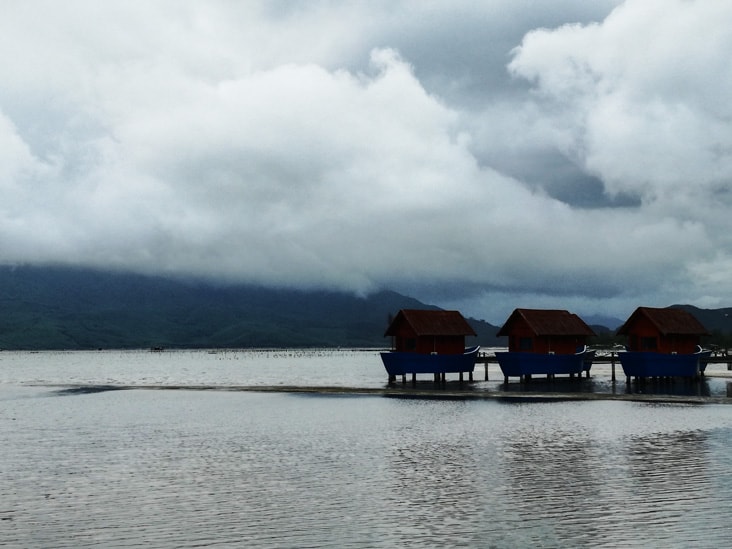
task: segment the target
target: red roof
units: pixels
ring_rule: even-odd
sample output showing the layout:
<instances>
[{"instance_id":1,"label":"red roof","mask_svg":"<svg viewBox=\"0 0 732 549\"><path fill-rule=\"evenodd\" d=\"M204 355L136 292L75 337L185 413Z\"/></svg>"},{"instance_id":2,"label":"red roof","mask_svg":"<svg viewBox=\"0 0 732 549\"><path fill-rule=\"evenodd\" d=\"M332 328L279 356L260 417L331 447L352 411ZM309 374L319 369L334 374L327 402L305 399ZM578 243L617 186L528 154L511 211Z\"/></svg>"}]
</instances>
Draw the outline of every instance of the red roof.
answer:
<instances>
[{"instance_id":1,"label":"red roof","mask_svg":"<svg viewBox=\"0 0 732 549\"><path fill-rule=\"evenodd\" d=\"M595 332L578 316L565 310L546 310L524 309L515 309L496 336L508 336L515 322L522 319L533 333L537 336L596 336Z\"/></svg>"},{"instance_id":2,"label":"red roof","mask_svg":"<svg viewBox=\"0 0 732 549\"><path fill-rule=\"evenodd\" d=\"M638 307L618 330L617 335L628 335L633 324L639 316L645 316L656 328L663 335L709 335L704 326L689 312L682 309L670 308L660 308Z\"/></svg>"},{"instance_id":3,"label":"red roof","mask_svg":"<svg viewBox=\"0 0 732 549\"><path fill-rule=\"evenodd\" d=\"M386 331L385 336L396 335L397 328L402 321L410 326L417 336L477 336L475 332L459 311L401 309Z\"/></svg>"}]
</instances>

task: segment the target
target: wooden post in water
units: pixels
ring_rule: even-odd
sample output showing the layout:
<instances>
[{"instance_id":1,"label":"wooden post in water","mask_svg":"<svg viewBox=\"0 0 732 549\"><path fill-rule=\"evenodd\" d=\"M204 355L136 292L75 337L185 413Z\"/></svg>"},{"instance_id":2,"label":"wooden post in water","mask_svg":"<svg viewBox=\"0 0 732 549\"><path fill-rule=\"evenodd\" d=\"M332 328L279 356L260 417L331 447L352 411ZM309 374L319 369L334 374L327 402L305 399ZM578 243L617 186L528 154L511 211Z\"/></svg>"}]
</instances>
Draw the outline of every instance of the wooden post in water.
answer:
<instances>
[{"instance_id":1,"label":"wooden post in water","mask_svg":"<svg viewBox=\"0 0 732 549\"><path fill-rule=\"evenodd\" d=\"M614 383L616 381L615 366L615 359L616 355L614 351L611 354L611 379Z\"/></svg>"}]
</instances>

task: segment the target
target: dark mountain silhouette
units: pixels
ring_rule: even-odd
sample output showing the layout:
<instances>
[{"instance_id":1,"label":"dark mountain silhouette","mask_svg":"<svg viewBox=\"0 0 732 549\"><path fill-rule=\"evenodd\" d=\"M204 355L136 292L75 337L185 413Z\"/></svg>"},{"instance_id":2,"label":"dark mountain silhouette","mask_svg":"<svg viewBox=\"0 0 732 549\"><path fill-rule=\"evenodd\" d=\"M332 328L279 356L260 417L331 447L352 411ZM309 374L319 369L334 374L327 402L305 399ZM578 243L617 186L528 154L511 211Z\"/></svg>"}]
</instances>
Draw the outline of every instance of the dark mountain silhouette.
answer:
<instances>
[{"instance_id":1,"label":"dark mountain silhouette","mask_svg":"<svg viewBox=\"0 0 732 549\"><path fill-rule=\"evenodd\" d=\"M624 320L614 317L606 315L595 314L593 315L581 315L583 320L594 329L596 327L600 327L602 331L611 330L615 330L624 323Z\"/></svg>"},{"instance_id":2,"label":"dark mountain silhouette","mask_svg":"<svg viewBox=\"0 0 732 549\"><path fill-rule=\"evenodd\" d=\"M436 308L395 292L383 291L364 298L338 292L273 289L242 285L218 285L206 282L70 268L21 266L0 268L0 349L76 349L165 347L179 348L330 347L388 347L390 343L383 335L391 316L403 308ZM495 335L499 328L482 321L470 319L470 323L479 335L470 342L485 345L504 345Z\"/></svg>"},{"instance_id":3,"label":"dark mountain silhouette","mask_svg":"<svg viewBox=\"0 0 732 549\"><path fill-rule=\"evenodd\" d=\"M710 309L703 309L690 305L677 304L670 307L686 310L695 316L704 326L710 333L732 334L732 308Z\"/></svg>"},{"instance_id":4,"label":"dark mountain silhouette","mask_svg":"<svg viewBox=\"0 0 732 549\"><path fill-rule=\"evenodd\" d=\"M246 285L219 285L208 282L60 267L0 267L0 349L74 349L167 347L174 348L347 347L387 348L391 343L383 335L390 318L401 308L432 309L439 308L395 292L383 291L362 298L347 293L264 288ZM714 339L726 344L732 333L732 308L709 310L687 305L672 305L693 313L711 333ZM470 323L478 335L466 343L487 346L506 346L505 338L495 338L499 327L470 317ZM592 327L600 337L612 335L615 327L592 321ZM616 320L596 315L593 320Z\"/></svg>"}]
</instances>

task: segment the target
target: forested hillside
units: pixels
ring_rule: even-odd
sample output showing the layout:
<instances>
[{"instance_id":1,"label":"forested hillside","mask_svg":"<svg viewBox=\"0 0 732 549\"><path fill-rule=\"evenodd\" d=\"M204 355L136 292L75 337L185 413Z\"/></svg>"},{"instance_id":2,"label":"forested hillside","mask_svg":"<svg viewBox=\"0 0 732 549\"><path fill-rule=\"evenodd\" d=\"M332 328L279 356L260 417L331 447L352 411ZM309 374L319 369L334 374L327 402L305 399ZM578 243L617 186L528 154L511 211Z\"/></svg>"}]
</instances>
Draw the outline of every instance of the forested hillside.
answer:
<instances>
[{"instance_id":1,"label":"forested hillside","mask_svg":"<svg viewBox=\"0 0 732 549\"><path fill-rule=\"evenodd\" d=\"M0 272L0 349L76 349L164 347L191 348L274 347L386 347L390 342L383 337L390 316L402 308L434 308L398 293L383 291L364 298L338 292L308 292L266 289L249 286L225 286L208 283L56 267L1 267ZM501 344L494 336L498 328L487 323L470 319L479 337L474 341L485 345Z\"/></svg>"}]
</instances>

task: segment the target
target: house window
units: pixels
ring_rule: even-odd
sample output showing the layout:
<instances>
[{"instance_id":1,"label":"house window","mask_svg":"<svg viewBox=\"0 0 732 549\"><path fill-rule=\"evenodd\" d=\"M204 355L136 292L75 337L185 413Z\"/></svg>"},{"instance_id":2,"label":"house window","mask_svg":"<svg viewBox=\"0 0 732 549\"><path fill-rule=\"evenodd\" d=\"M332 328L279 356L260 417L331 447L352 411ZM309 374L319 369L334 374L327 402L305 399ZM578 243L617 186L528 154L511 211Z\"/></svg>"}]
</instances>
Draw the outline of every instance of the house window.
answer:
<instances>
[{"instance_id":1,"label":"house window","mask_svg":"<svg viewBox=\"0 0 732 549\"><path fill-rule=\"evenodd\" d=\"M519 350L522 351L531 351L533 348L533 338L529 337L521 337L519 340Z\"/></svg>"},{"instance_id":2,"label":"house window","mask_svg":"<svg viewBox=\"0 0 732 549\"><path fill-rule=\"evenodd\" d=\"M416 339L412 338L407 338L405 341L405 350L410 351L415 351L416 349Z\"/></svg>"},{"instance_id":3,"label":"house window","mask_svg":"<svg viewBox=\"0 0 732 549\"><path fill-rule=\"evenodd\" d=\"M641 349L644 351L653 351L657 350L657 339L654 337L643 337L641 340Z\"/></svg>"}]
</instances>

